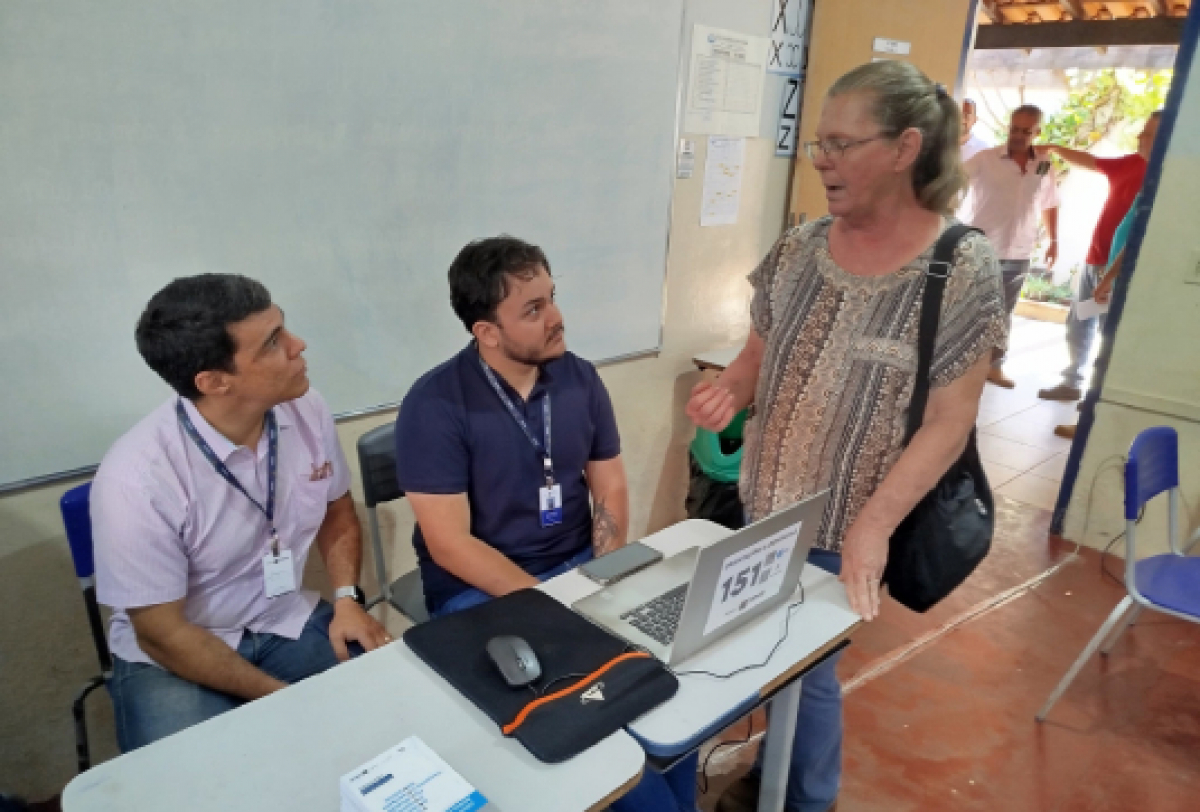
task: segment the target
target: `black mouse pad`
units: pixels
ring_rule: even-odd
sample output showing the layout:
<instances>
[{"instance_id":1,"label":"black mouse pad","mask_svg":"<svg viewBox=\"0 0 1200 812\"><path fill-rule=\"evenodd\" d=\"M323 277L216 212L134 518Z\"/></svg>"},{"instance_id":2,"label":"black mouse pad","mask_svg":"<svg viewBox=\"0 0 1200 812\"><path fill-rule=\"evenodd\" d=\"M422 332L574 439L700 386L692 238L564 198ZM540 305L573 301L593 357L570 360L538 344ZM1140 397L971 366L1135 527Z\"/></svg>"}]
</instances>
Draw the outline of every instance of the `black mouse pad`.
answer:
<instances>
[{"instance_id":1,"label":"black mouse pad","mask_svg":"<svg viewBox=\"0 0 1200 812\"><path fill-rule=\"evenodd\" d=\"M545 763L559 763L575 756L673 696L678 688L678 680L656 658L634 648L539 590L527 589L491 601L485 604L412 627L403 635L405 643L427 664L497 724L505 735L513 736L537 758ZM529 687L510 687L486 652L486 644L492 637L511 635L525 639L537 656L543 675Z\"/></svg>"}]
</instances>

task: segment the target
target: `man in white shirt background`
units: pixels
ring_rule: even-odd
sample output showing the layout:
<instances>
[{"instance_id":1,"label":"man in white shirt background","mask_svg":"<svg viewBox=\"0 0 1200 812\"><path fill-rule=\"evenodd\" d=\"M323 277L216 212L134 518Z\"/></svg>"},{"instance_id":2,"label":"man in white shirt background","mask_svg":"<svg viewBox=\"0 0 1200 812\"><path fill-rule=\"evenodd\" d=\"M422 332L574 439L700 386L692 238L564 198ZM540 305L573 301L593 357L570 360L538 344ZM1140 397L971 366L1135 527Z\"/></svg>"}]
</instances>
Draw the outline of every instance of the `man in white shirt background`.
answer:
<instances>
[{"instance_id":1,"label":"man in white shirt background","mask_svg":"<svg viewBox=\"0 0 1200 812\"><path fill-rule=\"evenodd\" d=\"M1012 112L1007 142L1003 146L981 150L963 165L969 180L969 190L959 218L983 230L1000 259L1006 304L1010 317L1018 301L1038 239L1039 221L1044 223L1049 241L1045 256L1046 265L1052 268L1057 258L1057 219L1059 200L1056 173L1048 158L1038 158L1032 144L1041 131L1042 110L1032 105L1022 105ZM1015 382L1004 374L1002 367L1004 357L1001 353L994 360L988 381L1003 388L1012 388Z\"/></svg>"}]
</instances>

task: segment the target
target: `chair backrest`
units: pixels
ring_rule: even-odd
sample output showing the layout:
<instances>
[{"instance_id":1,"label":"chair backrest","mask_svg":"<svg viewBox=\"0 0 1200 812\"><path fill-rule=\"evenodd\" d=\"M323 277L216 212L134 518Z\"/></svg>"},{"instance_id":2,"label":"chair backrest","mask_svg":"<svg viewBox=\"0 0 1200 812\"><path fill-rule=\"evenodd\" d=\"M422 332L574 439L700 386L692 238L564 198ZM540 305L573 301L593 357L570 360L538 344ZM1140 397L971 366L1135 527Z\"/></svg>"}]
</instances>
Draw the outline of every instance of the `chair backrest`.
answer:
<instances>
[{"instance_id":1,"label":"chair backrest","mask_svg":"<svg viewBox=\"0 0 1200 812\"><path fill-rule=\"evenodd\" d=\"M94 579L95 570L93 536L89 510L90 490L93 483L89 482L68 490L60 500L60 508L75 569L82 591L90 629L101 669L106 678L112 671L112 661L105 636L103 621L97 601Z\"/></svg>"},{"instance_id":2,"label":"chair backrest","mask_svg":"<svg viewBox=\"0 0 1200 812\"><path fill-rule=\"evenodd\" d=\"M1143 431L1137 436L1131 446L1125 468L1125 516L1128 521L1136 521L1143 505L1157 494L1177 488L1179 484L1178 463L1178 438L1176 430L1170 427L1154 427Z\"/></svg>"},{"instance_id":3,"label":"chair backrest","mask_svg":"<svg viewBox=\"0 0 1200 812\"><path fill-rule=\"evenodd\" d=\"M357 448L363 484L365 505L369 508L374 508L377 504L401 498L404 494L397 482L394 423L389 423L362 434L357 443Z\"/></svg>"},{"instance_id":4,"label":"chair backrest","mask_svg":"<svg viewBox=\"0 0 1200 812\"><path fill-rule=\"evenodd\" d=\"M89 509L89 500L92 483L88 482L67 491L60 500L60 508L77 577L83 582L90 582L95 570L94 563L93 540Z\"/></svg>"}]
</instances>

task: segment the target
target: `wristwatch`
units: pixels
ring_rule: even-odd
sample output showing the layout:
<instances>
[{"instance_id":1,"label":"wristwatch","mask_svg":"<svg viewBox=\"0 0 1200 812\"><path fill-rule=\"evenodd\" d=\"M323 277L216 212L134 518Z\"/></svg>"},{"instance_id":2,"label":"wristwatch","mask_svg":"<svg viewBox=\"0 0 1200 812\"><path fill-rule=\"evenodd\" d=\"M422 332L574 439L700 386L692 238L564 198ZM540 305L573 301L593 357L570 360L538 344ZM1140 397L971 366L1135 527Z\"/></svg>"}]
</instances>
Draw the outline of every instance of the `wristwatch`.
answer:
<instances>
[{"instance_id":1,"label":"wristwatch","mask_svg":"<svg viewBox=\"0 0 1200 812\"><path fill-rule=\"evenodd\" d=\"M335 601L344 598L351 598L361 606L365 606L366 599L363 591L356 585L341 587L336 589L334 595Z\"/></svg>"}]
</instances>

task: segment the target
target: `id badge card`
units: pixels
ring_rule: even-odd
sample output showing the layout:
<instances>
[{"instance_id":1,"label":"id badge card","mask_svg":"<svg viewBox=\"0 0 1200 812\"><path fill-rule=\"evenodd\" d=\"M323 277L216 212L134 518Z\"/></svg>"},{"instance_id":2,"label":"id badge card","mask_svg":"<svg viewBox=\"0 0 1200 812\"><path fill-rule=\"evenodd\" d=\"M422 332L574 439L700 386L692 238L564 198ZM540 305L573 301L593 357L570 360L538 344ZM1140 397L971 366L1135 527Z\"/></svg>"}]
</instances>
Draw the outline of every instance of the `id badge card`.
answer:
<instances>
[{"instance_id":1,"label":"id badge card","mask_svg":"<svg viewBox=\"0 0 1200 812\"><path fill-rule=\"evenodd\" d=\"M539 488L539 508L540 524L543 529L561 524L563 520L561 485L555 484Z\"/></svg>"},{"instance_id":2,"label":"id badge card","mask_svg":"<svg viewBox=\"0 0 1200 812\"><path fill-rule=\"evenodd\" d=\"M269 599L295 591L296 585L292 554L290 550L284 550L277 556L269 552L263 557L264 589L265 595Z\"/></svg>"}]
</instances>

